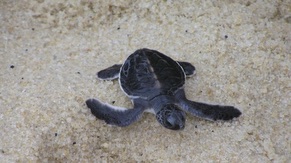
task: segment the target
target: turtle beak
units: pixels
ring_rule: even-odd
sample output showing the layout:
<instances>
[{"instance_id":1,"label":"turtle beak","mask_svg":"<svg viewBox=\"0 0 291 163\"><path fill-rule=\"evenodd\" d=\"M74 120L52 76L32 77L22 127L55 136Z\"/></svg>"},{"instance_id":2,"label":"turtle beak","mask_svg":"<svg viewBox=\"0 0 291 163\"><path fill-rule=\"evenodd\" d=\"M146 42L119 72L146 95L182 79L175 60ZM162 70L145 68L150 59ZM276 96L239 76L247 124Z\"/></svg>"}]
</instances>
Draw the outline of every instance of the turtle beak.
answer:
<instances>
[{"instance_id":1,"label":"turtle beak","mask_svg":"<svg viewBox=\"0 0 291 163\"><path fill-rule=\"evenodd\" d=\"M168 105L163 106L163 108L159 111L156 113L156 117L159 123L165 127L165 128L173 130L180 130L184 129L185 125L185 112L179 109L178 108L176 105L172 104L168 104Z\"/></svg>"},{"instance_id":2,"label":"turtle beak","mask_svg":"<svg viewBox=\"0 0 291 163\"><path fill-rule=\"evenodd\" d=\"M185 118L182 114L182 116L176 115L175 114L173 115L168 117L166 121L167 125L166 124L167 128L168 128L172 130L181 130L185 128Z\"/></svg>"}]
</instances>

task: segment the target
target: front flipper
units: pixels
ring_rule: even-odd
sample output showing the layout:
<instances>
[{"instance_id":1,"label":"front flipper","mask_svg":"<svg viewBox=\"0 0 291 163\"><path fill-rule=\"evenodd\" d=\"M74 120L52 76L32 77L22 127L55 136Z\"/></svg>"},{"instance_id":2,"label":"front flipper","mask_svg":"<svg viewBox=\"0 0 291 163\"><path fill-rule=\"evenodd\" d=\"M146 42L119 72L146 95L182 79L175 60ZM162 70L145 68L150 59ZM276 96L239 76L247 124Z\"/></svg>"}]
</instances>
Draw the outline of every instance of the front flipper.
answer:
<instances>
[{"instance_id":1,"label":"front flipper","mask_svg":"<svg viewBox=\"0 0 291 163\"><path fill-rule=\"evenodd\" d=\"M179 64L183 69L187 77L189 77L195 74L197 72L195 71L196 69L192 64L188 62L184 62L178 61Z\"/></svg>"},{"instance_id":2,"label":"front flipper","mask_svg":"<svg viewBox=\"0 0 291 163\"><path fill-rule=\"evenodd\" d=\"M232 106L213 105L202 103L192 101L188 100L184 100L179 104L181 104L181 108L186 111L195 116L205 119L213 121L220 120L230 120L234 118L239 117L241 114L241 112L236 108Z\"/></svg>"},{"instance_id":3,"label":"front flipper","mask_svg":"<svg viewBox=\"0 0 291 163\"><path fill-rule=\"evenodd\" d=\"M122 65L120 64L116 64L112 66L98 72L97 75L98 78L104 80L113 80L118 78L119 76L120 69Z\"/></svg>"},{"instance_id":4,"label":"front flipper","mask_svg":"<svg viewBox=\"0 0 291 163\"><path fill-rule=\"evenodd\" d=\"M96 116L99 119L104 120L107 124L114 125L118 126L123 127L127 126L138 120L141 116L144 111L144 108L141 106L136 106L132 109L128 109L120 107L114 106L107 104L101 102L95 99L90 99L86 101L87 106L91 109L92 114Z\"/></svg>"}]
</instances>

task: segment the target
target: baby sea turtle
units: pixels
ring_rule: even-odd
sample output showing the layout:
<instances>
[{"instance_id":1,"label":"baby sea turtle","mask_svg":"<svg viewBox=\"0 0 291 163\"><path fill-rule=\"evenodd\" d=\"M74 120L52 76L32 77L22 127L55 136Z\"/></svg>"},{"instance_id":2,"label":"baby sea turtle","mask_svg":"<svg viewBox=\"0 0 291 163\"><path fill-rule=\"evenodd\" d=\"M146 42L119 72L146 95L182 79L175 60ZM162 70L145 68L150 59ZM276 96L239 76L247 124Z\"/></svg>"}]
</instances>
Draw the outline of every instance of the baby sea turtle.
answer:
<instances>
[{"instance_id":1,"label":"baby sea turtle","mask_svg":"<svg viewBox=\"0 0 291 163\"><path fill-rule=\"evenodd\" d=\"M133 109L128 109L107 104L95 99L88 99L86 103L96 117L104 121L108 124L119 126L127 126L138 120L144 111L147 111L155 114L158 122L163 126L169 129L176 130L183 129L185 125L185 111L195 116L212 121L219 120L230 120L241 115L241 112L233 106L212 105L188 100L185 95L184 88L185 80L186 76L192 76L195 72L195 67L187 62L183 62L175 61L169 57L157 51L148 49L139 49L129 56L122 65L116 64L97 73L98 78L105 80L111 80L119 78L119 83L122 90L132 101L133 105Z\"/></svg>"}]
</instances>

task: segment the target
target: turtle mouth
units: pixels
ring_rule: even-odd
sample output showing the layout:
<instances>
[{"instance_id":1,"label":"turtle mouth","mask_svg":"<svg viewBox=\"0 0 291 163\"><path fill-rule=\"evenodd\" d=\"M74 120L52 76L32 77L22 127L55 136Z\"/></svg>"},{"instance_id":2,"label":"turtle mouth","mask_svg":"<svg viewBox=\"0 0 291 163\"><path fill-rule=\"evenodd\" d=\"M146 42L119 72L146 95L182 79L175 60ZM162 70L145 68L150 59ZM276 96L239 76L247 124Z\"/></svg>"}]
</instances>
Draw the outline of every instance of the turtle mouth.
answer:
<instances>
[{"instance_id":1,"label":"turtle mouth","mask_svg":"<svg viewBox=\"0 0 291 163\"><path fill-rule=\"evenodd\" d=\"M176 105L172 104L169 104L165 106L156 114L156 117L159 123L165 127L165 128L173 130L180 130L184 129L185 125L185 114L182 110L178 109Z\"/></svg>"},{"instance_id":2,"label":"turtle mouth","mask_svg":"<svg viewBox=\"0 0 291 163\"><path fill-rule=\"evenodd\" d=\"M179 117L171 115L166 119L165 123L166 123L165 127L166 125L166 128L174 130L179 130L184 129L185 125L185 123L184 125L185 120L183 120L183 117Z\"/></svg>"}]
</instances>

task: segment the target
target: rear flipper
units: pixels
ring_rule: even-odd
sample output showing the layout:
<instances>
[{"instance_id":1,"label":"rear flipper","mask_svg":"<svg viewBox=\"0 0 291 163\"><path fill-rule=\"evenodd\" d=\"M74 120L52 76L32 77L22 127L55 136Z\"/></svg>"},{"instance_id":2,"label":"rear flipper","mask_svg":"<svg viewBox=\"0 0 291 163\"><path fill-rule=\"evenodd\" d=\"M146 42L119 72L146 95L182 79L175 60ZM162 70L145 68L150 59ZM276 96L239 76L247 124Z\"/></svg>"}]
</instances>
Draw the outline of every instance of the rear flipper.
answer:
<instances>
[{"instance_id":1,"label":"rear flipper","mask_svg":"<svg viewBox=\"0 0 291 163\"><path fill-rule=\"evenodd\" d=\"M127 126L138 120L141 116L144 110L142 107L135 107L132 109L128 109L120 107L114 106L107 104L101 102L95 99L90 99L86 101L87 106L91 109L92 114L96 116L99 119L104 120L107 124L114 125L118 126L123 127Z\"/></svg>"},{"instance_id":2,"label":"rear flipper","mask_svg":"<svg viewBox=\"0 0 291 163\"><path fill-rule=\"evenodd\" d=\"M184 110L195 116L205 119L213 121L220 120L230 120L234 118L239 117L241 114L241 112L236 108L232 106L231 106L211 105L203 103L196 102L188 100L183 100L181 103L182 106L181 106L183 110Z\"/></svg>"},{"instance_id":3,"label":"rear flipper","mask_svg":"<svg viewBox=\"0 0 291 163\"><path fill-rule=\"evenodd\" d=\"M97 73L97 77L100 79L105 80L113 80L118 78L119 76L120 69L122 66L122 64L116 64L112 66L102 70ZM194 75L196 71L195 67L190 63L188 62L184 62L178 61L178 62L183 69L187 77Z\"/></svg>"},{"instance_id":4,"label":"rear flipper","mask_svg":"<svg viewBox=\"0 0 291 163\"><path fill-rule=\"evenodd\" d=\"M187 77L189 77L195 74L196 73L196 69L192 64L188 62L184 62L178 61L179 64L183 69Z\"/></svg>"},{"instance_id":5,"label":"rear flipper","mask_svg":"<svg viewBox=\"0 0 291 163\"><path fill-rule=\"evenodd\" d=\"M97 75L98 78L104 80L113 80L118 78L119 76L120 69L122 65L120 64L116 64L112 66L98 72Z\"/></svg>"}]
</instances>

